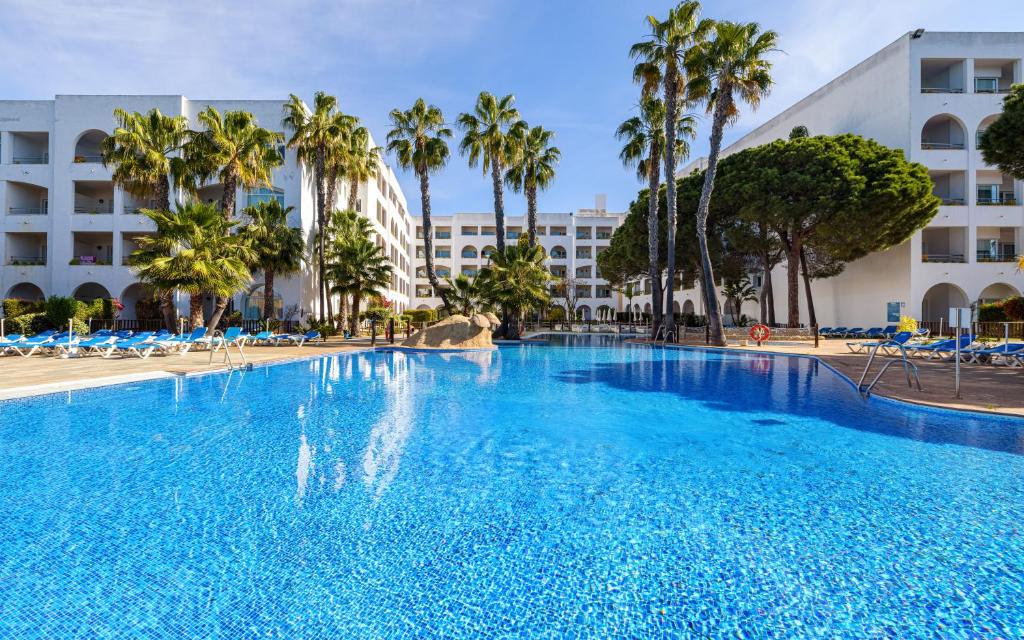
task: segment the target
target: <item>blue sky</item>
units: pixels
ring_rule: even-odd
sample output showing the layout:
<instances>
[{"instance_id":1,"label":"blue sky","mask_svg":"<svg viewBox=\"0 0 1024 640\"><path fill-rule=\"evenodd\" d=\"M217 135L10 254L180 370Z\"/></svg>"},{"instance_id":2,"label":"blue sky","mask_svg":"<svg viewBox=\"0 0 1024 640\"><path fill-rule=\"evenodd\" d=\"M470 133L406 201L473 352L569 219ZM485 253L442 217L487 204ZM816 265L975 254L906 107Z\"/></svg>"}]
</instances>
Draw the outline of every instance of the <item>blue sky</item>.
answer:
<instances>
[{"instance_id":1,"label":"blue sky","mask_svg":"<svg viewBox=\"0 0 1024 640\"><path fill-rule=\"evenodd\" d=\"M624 210L639 188L634 174L620 166L615 126L633 114L638 89L630 83L629 45L646 35L645 14L663 15L672 2L609 0L477 0L460 2L441 0L250 0L242 4L201 0L151 1L6 0L0 28L0 57L7 62L0 80L0 99L45 99L59 93L98 93L183 94L191 98L283 98L293 92L308 100L318 88L337 95L344 110L362 117L380 143L384 138L390 108L406 108L419 96L440 106L449 118L471 108L478 92L513 93L525 120L555 130L563 158L554 186L539 198L542 211L563 211L592 206L594 193L607 193L609 209ZM781 52L775 55L776 89L757 112L745 114L725 135L728 143L912 28L983 31L1021 26L992 16L1021 17L1019 0L982 0L970 3L951 0L726 0L704 3L707 17L758 22L779 32ZM433 180L433 212L492 211L491 182L457 155L455 139L451 164ZM419 213L418 189L411 174L401 179L412 213ZM694 156L705 152L709 127L705 119L693 144ZM506 194L506 209L513 214L526 207L520 195Z\"/></svg>"}]
</instances>

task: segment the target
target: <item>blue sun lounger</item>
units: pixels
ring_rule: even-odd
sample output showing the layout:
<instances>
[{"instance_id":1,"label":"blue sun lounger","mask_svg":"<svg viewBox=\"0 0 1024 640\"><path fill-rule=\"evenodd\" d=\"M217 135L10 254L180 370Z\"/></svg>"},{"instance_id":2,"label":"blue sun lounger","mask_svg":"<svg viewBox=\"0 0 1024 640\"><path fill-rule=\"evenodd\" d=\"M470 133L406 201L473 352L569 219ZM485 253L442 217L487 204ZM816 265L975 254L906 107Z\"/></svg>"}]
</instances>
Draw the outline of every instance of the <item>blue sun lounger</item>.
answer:
<instances>
[{"instance_id":1,"label":"blue sun lounger","mask_svg":"<svg viewBox=\"0 0 1024 640\"><path fill-rule=\"evenodd\" d=\"M27 339L10 347L22 357L28 357L53 345L54 342L61 340L67 342L70 334L66 333L56 334L52 333L44 335L45 332L32 338Z\"/></svg>"},{"instance_id":2,"label":"blue sun lounger","mask_svg":"<svg viewBox=\"0 0 1024 640\"><path fill-rule=\"evenodd\" d=\"M1020 366L1021 362L1020 358L1024 355L1024 343L1009 343L992 347L961 350L961 360L968 363L987 364L997 364L996 360L1002 360L1002 363L1008 366Z\"/></svg>"},{"instance_id":3,"label":"blue sun lounger","mask_svg":"<svg viewBox=\"0 0 1024 640\"><path fill-rule=\"evenodd\" d=\"M0 355L5 354L7 350L11 348L12 345L19 343L25 340L25 337L21 334L9 334L4 338L0 340Z\"/></svg>"},{"instance_id":4,"label":"blue sun lounger","mask_svg":"<svg viewBox=\"0 0 1024 640\"><path fill-rule=\"evenodd\" d=\"M895 342L901 345L906 345L913 336L913 332L901 332L894 335L891 339L875 341L861 341L847 342L846 344L851 351L855 353L866 352L877 346L886 354L890 354L898 351L898 346L891 343Z\"/></svg>"},{"instance_id":5,"label":"blue sun lounger","mask_svg":"<svg viewBox=\"0 0 1024 640\"><path fill-rule=\"evenodd\" d=\"M123 357L126 355L140 355L138 347L153 340L154 332L142 332L132 337L125 340L120 340L108 346L104 349L100 350L102 357L109 358L116 352Z\"/></svg>"},{"instance_id":6,"label":"blue sun lounger","mask_svg":"<svg viewBox=\"0 0 1024 640\"><path fill-rule=\"evenodd\" d=\"M927 345L914 345L906 347L908 355L915 353L928 359L933 359L937 357L944 360L947 360L955 355L957 339L947 339ZM971 345L977 337L973 335L964 335L959 338L961 351Z\"/></svg>"}]
</instances>

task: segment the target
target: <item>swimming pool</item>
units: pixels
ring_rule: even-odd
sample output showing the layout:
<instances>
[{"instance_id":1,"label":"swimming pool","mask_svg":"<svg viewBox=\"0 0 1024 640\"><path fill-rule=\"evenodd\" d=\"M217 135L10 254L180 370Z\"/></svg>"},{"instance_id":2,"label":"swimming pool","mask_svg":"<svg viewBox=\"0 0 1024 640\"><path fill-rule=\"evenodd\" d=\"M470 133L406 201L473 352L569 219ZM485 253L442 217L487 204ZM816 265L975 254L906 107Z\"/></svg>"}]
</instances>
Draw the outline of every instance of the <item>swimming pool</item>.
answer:
<instances>
[{"instance_id":1,"label":"swimming pool","mask_svg":"<svg viewBox=\"0 0 1024 640\"><path fill-rule=\"evenodd\" d=\"M492 353L414 355L379 352L336 356L224 375L158 381L0 403L0 638L82 638L679 637L760 637L1015 637L1024 632L1024 429L1022 422L862 401L848 383L811 359L627 346L610 337L552 338L562 344L503 347Z\"/></svg>"}]
</instances>

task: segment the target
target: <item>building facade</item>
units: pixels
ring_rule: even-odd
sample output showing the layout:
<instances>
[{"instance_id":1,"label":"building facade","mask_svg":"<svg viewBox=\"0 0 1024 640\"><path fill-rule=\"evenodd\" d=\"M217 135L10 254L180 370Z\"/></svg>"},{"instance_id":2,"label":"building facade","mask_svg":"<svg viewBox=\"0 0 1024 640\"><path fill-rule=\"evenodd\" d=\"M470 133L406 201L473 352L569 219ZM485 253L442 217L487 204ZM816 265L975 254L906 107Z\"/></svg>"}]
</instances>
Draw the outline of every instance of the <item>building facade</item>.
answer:
<instances>
[{"instance_id":1,"label":"building facade","mask_svg":"<svg viewBox=\"0 0 1024 640\"><path fill-rule=\"evenodd\" d=\"M1024 288L1024 276L1015 266L1024 231L1021 182L984 163L977 145L981 132L999 116L1002 100L1012 84L1021 82L1024 53L1024 33L947 33L918 30L907 34L724 149L724 155L786 137L795 126L807 126L811 135L854 133L904 151L907 159L927 165L942 206L929 225L900 246L852 262L839 277L813 282L814 304L819 325L875 326L892 323L896 313L934 322L948 315L948 308L1019 294ZM777 318L786 318L786 265L780 265L772 273ZM682 291L680 305L702 312L699 291ZM748 302L741 311L754 318L759 314L757 304ZM680 173L702 168L706 160L700 157ZM800 285L802 322L807 323L807 310Z\"/></svg>"},{"instance_id":2,"label":"building facade","mask_svg":"<svg viewBox=\"0 0 1024 640\"><path fill-rule=\"evenodd\" d=\"M119 298L125 306L122 319L136 319L137 302L150 297L126 262L142 236L155 233L155 225L139 211L155 203L134 198L115 186L111 180L112 168L102 166L99 144L114 128L113 109L144 112L156 107L168 115L185 115L193 127L200 128L196 116L209 105L221 111L242 110L253 113L262 127L281 131L283 100L194 101L182 96L113 96L57 95L53 101L0 101L0 260L0 296L36 299L66 294L80 299ZM411 262L409 253L412 221L395 174L385 165L377 178L359 185L358 209L373 222L375 239L397 267L389 297L399 309L409 306L411 289ZM272 186L249 190L240 187L236 200L240 209L261 200L274 199L293 209L288 220L311 242L316 218L314 186L308 171L297 163L294 151L281 145L285 163L273 171ZM308 262L298 275L279 279L274 286L279 318L303 321L316 311L318 304L312 266ZM261 274L256 273L250 289L234 298L233 306L247 318L258 318L263 303ZM205 184L198 193L201 201L219 202L224 188L218 183ZM345 203L350 185L339 184L338 202ZM187 298L178 299L179 314L187 315Z\"/></svg>"},{"instance_id":3,"label":"building facade","mask_svg":"<svg viewBox=\"0 0 1024 640\"><path fill-rule=\"evenodd\" d=\"M586 320L612 319L615 311L625 309L620 295L601 277L596 260L597 256L609 246L611 237L626 214L606 212L603 197L599 195L595 208L563 213L539 213L537 217L538 244L546 251L548 269L557 278L569 277L577 288L577 317ZM493 213L457 213L443 216L432 216L434 267L439 278L456 277L459 273L474 277L487 263L490 252L495 250L496 227ZM440 297L433 291L427 278L421 217L416 219L416 231L414 308L436 308L442 304ZM506 243L517 242L520 236L528 233L526 216L505 216ZM565 302L555 295L553 303Z\"/></svg>"}]
</instances>

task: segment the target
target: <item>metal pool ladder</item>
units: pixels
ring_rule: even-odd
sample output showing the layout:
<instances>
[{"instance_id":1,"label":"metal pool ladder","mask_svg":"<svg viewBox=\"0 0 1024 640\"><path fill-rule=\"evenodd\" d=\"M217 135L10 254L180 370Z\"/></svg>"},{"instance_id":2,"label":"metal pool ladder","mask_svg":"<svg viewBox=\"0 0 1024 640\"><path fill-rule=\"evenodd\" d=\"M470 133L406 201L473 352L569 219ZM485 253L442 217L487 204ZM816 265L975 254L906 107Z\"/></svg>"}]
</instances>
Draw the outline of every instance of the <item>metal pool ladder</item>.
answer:
<instances>
[{"instance_id":1,"label":"metal pool ladder","mask_svg":"<svg viewBox=\"0 0 1024 640\"><path fill-rule=\"evenodd\" d=\"M219 330L215 330L211 339L209 364L212 364L214 352L222 345L225 354L222 362L227 363L229 370L234 370L235 368L230 352L230 344L224 340L224 334ZM252 367L246 360L241 343L236 341L235 344L241 359L241 368L248 370ZM218 344L218 337L220 339Z\"/></svg>"},{"instance_id":2,"label":"metal pool ladder","mask_svg":"<svg viewBox=\"0 0 1024 640\"><path fill-rule=\"evenodd\" d=\"M869 396L872 389L877 383L888 368L893 364L901 362L907 379L908 387L913 388L915 382L918 390L922 391L916 364L910 361L905 348L903 344L893 340L886 340L875 345L872 349L864 370L858 382L858 391L865 399ZM878 350L886 347L895 347L900 350L901 358L898 362L894 359L886 362L866 387L864 383Z\"/></svg>"},{"instance_id":3,"label":"metal pool ladder","mask_svg":"<svg viewBox=\"0 0 1024 640\"><path fill-rule=\"evenodd\" d=\"M654 338L654 343L658 343L660 339L661 345L666 345L670 338L675 342L676 334L675 329L666 331L664 324L661 324Z\"/></svg>"}]
</instances>

